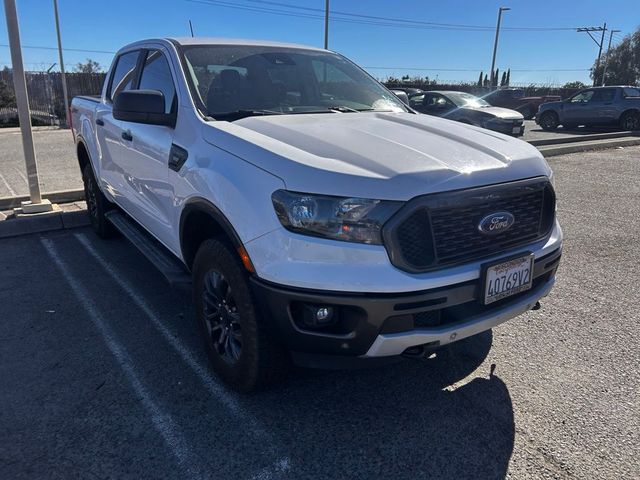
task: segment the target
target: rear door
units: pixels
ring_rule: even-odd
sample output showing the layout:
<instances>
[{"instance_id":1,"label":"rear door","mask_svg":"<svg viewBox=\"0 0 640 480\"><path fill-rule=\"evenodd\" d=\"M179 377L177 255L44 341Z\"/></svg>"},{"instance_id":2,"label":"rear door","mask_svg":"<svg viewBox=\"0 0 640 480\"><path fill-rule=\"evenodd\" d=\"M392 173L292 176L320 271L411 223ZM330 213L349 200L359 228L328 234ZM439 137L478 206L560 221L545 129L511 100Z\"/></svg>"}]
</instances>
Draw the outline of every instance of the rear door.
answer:
<instances>
[{"instance_id":1,"label":"rear door","mask_svg":"<svg viewBox=\"0 0 640 480\"><path fill-rule=\"evenodd\" d=\"M104 95L106 100L97 107L95 116L96 128L96 135L100 153L100 183L120 205L125 199L125 194L128 190L126 182L126 165L122 162L126 154L122 141L122 122L113 118L112 110L113 99L119 93L133 88L136 79L137 65L141 50L137 49L119 55L114 62Z\"/></svg>"},{"instance_id":2,"label":"rear door","mask_svg":"<svg viewBox=\"0 0 640 480\"><path fill-rule=\"evenodd\" d=\"M596 89L592 98L589 103L587 111L588 118L584 119L586 123L595 125L598 124L607 124L612 123L617 119L616 110L616 98L619 88L611 87L613 88L604 88Z\"/></svg>"},{"instance_id":3,"label":"rear door","mask_svg":"<svg viewBox=\"0 0 640 480\"><path fill-rule=\"evenodd\" d=\"M168 182L168 165L174 137L174 128L162 125L152 125L123 121L121 125L127 140L124 140L128 189L128 213L143 225L163 243L170 244L174 239L169 219L173 200L173 191ZM136 88L142 90L153 90L162 92L165 100L165 113L177 113L176 82L166 53L162 47L143 49L140 61L140 68Z\"/></svg>"}]
</instances>

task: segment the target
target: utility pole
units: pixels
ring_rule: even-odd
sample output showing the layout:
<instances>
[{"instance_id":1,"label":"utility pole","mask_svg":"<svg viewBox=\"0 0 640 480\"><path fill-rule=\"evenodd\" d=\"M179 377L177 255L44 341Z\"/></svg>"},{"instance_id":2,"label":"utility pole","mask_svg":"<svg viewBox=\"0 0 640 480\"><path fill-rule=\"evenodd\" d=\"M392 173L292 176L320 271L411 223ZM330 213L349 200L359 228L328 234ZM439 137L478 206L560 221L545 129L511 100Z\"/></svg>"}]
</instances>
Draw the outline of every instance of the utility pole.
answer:
<instances>
[{"instance_id":1,"label":"utility pole","mask_svg":"<svg viewBox=\"0 0 640 480\"><path fill-rule=\"evenodd\" d=\"M324 50L328 49L328 45L329 23L329 0L325 0L325 13L324 34Z\"/></svg>"},{"instance_id":2,"label":"utility pole","mask_svg":"<svg viewBox=\"0 0 640 480\"><path fill-rule=\"evenodd\" d=\"M57 0L53 0L54 8L57 37L59 56L60 65L61 77L63 92L64 104L65 122L65 126L68 128L70 124L69 119L69 109L70 105L68 99L68 94L65 70L63 56L61 37L59 20Z\"/></svg>"},{"instance_id":3,"label":"utility pole","mask_svg":"<svg viewBox=\"0 0 640 480\"><path fill-rule=\"evenodd\" d=\"M499 35L501 20L502 12L510 10L510 8L506 7L500 7L498 12L498 16L496 30L491 67L491 73L490 73L492 80L494 76L494 73L497 50Z\"/></svg>"},{"instance_id":4,"label":"utility pole","mask_svg":"<svg viewBox=\"0 0 640 480\"><path fill-rule=\"evenodd\" d=\"M607 29L606 26L606 21L602 27L585 27L576 29L577 32L586 32L599 48L598 56L596 62L595 72L597 72L599 68L600 64L600 58L602 53L602 49L604 41L604 36ZM590 32L602 32L600 43ZM593 87L598 85L598 78L594 75Z\"/></svg>"},{"instance_id":5,"label":"utility pole","mask_svg":"<svg viewBox=\"0 0 640 480\"><path fill-rule=\"evenodd\" d=\"M192 22L189 18L189 25L190 29L191 37L194 37L194 33L193 29Z\"/></svg>"},{"instance_id":6,"label":"utility pole","mask_svg":"<svg viewBox=\"0 0 640 480\"><path fill-rule=\"evenodd\" d=\"M602 86L605 86L606 73L608 65L612 39L613 34L617 32L621 32L621 30L617 30L613 29L611 30L610 31L610 36L608 44L608 46L605 58L605 62L603 70L602 79Z\"/></svg>"},{"instance_id":7,"label":"utility pole","mask_svg":"<svg viewBox=\"0 0 640 480\"><path fill-rule=\"evenodd\" d=\"M43 201L41 195L32 132L27 89L21 48L19 28L15 0L4 0L5 11L13 72L13 79L24 153L31 202L22 202L22 213L39 213L52 210L52 204L47 200Z\"/></svg>"}]
</instances>

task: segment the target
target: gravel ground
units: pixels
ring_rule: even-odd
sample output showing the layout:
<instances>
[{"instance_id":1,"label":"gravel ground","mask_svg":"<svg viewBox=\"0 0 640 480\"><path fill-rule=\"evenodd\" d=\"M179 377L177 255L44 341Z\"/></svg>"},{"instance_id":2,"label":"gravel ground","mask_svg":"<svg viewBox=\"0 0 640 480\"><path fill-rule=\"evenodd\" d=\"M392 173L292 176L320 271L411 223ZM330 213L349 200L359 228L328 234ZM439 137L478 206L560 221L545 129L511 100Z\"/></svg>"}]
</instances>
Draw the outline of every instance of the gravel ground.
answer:
<instances>
[{"instance_id":1,"label":"gravel ground","mask_svg":"<svg viewBox=\"0 0 640 480\"><path fill-rule=\"evenodd\" d=\"M538 311L532 311L491 331L450 346L428 361L408 361L378 369L341 372L297 370L286 384L254 396L238 396L223 389L209 373L188 300L168 287L153 268L123 238L102 242L86 229L2 240L0 252L0 302L3 306L0 327L0 469L3 478L330 478L530 478L631 479L640 477L640 342L638 332L640 231L640 147L554 157L559 216L567 239L556 287Z\"/></svg>"}]
</instances>

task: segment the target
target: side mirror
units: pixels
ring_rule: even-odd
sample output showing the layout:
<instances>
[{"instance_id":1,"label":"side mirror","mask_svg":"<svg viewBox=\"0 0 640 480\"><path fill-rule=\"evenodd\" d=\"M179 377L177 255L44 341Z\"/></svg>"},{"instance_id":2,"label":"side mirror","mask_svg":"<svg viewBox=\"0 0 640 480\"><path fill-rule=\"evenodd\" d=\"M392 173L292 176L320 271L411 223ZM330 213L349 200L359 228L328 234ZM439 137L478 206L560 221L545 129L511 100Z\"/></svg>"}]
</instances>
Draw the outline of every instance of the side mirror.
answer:
<instances>
[{"instance_id":1,"label":"side mirror","mask_svg":"<svg viewBox=\"0 0 640 480\"><path fill-rule=\"evenodd\" d=\"M409 105L409 98L406 92L402 91L393 91L393 92L405 105Z\"/></svg>"},{"instance_id":2,"label":"side mirror","mask_svg":"<svg viewBox=\"0 0 640 480\"><path fill-rule=\"evenodd\" d=\"M119 93L115 98L113 105L113 115L115 119L130 122L175 127L175 115L170 113L165 113L165 100L162 92L155 90L130 90Z\"/></svg>"}]
</instances>

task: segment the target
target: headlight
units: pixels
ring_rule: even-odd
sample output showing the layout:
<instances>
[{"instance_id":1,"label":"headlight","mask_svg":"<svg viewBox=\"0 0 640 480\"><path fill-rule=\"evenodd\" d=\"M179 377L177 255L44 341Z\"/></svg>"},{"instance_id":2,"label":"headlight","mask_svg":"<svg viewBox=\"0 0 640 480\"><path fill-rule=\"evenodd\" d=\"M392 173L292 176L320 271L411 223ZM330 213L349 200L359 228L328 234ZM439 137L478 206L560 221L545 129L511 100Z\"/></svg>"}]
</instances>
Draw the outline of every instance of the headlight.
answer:
<instances>
[{"instance_id":1,"label":"headlight","mask_svg":"<svg viewBox=\"0 0 640 480\"><path fill-rule=\"evenodd\" d=\"M291 192L283 190L278 190L272 194L272 200L277 216L284 227L291 231L307 235L322 237L338 240L371 244L382 244L381 229L385 222L402 206L402 202L355 198L348 198Z\"/></svg>"}]
</instances>

